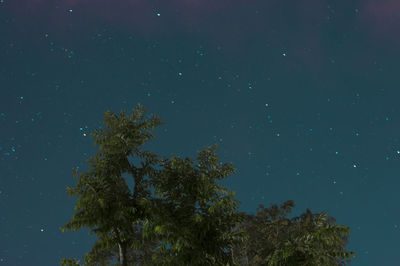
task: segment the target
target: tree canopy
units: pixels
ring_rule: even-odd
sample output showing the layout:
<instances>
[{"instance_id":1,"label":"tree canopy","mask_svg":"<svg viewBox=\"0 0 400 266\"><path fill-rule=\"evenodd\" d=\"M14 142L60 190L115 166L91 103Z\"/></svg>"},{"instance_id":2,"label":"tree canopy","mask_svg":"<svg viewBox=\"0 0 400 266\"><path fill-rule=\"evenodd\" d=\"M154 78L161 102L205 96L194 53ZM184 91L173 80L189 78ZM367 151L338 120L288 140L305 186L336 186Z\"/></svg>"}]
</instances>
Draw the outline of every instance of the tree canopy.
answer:
<instances>
[{"instance_id":1,"label":"tree canopy","mask_svg":"<svg viewBox=\"0 0 400 266\"><path fill-rule=\"evenodd\" d=\"M234 199L235 193L216 183L236 172L231 163L221 164L216 153L217 146L206 146L203 150L198 152L197 163L189 158L182 159L174 155L169 159L158 156L148 151L142 151L141 146L154 137L151 130L163 123L158 116L145 117L146 110L139 104L129 117L123 110L118 116L109 111L104 113L104 130L96 130L91 135L95 140L94 145L99 146L99 152L88 160L90 170L86 173L78 174L78 170L73 169L73 176L78 179L76 186L67 188L67 193L78 198L72 218L68 223L61 227L61 231L78 230L84 227L90 228L90 233L96 234L98 238L91 251L85 255L83 265L230 265L345 265L355 253L344 249L350 230L347 226L335 225L335 219L324 213L313 214L309 209L299 217L286 218L295 204L290 199L280 206L272 205L268 208L260 205L255 216L238 211L239 201ZM71 258L62 258L60 264L77 266L81 262ZM122 174L130 174L134 182L133 191L129 188ZM131 157L141 160L139 167L134 164ZM112 263L113 259L118 259L118 264Z\"/></svg>"}]
</instances>

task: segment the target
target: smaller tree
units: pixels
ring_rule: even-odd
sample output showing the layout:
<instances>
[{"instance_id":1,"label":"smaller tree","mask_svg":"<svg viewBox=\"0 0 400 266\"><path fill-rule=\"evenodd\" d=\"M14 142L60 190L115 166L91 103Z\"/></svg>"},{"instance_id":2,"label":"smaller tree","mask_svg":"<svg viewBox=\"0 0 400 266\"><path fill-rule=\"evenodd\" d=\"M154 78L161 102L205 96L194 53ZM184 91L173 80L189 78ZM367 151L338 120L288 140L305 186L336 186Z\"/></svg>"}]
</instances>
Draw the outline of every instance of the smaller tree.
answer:
<instances>
[{"instance_id":1,"label":"smaller tree","mask_svg":"<svg viewBox=\"0 0 400 266\"><path fill-rule=\"evenodd\" d=\"M299 266L304 265L345 265L355 253L344 249L348 241L348 237L350 230L347 226L335 225L335 219L329 216L325 213L317 213L313 214L309 209L299 217L295 217L291 219L285 218L295 205L293 200L285 201L279 208L276 204L271 205L268 209L261 205L258 207L256 215L247 215L246 222L238 229L245 232L247 241L243 242L234 248L234 253L237 261L244 265L295 265Z\"/></svg>"}]
</instances>

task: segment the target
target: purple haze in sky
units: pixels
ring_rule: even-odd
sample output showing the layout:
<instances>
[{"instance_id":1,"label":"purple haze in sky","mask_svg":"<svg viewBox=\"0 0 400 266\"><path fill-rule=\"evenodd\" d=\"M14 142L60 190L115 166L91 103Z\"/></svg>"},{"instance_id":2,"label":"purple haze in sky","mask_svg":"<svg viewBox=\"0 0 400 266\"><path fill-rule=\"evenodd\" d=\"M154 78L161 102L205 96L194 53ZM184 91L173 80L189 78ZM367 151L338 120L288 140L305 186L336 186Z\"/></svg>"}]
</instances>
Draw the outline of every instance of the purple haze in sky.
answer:
<instances>
[{"instance_id":1,"label":"purple haze in sky","mask_svg":"<svg viewBox=\"0 0 400 266\"><path fill-rule=\"evenodd\" d=\"M342 16L348 16L345 28L356 28L367 37L366 41L371 43L384 42L390 46L398 44L399 38L391 33L400 30L400 1L394 0L371 0L361 1L359 6L345 13L336 11L325 1L315 0L305 1L257 0L253 1L237 0L171 0L165 1L143 0L68 0L55 1L51 0L23 0L15 1L5 0L2 4L12 12L18 25L24 29L45 28L54 36L65 36L65 31L73 32L77 35L86 36L93 33L93 28L107 27L123 33L153 38L175 38L175 36L187 35L223 46L224 50L233 54L244 49L251 49L253 43L261 37L267 35L266 49L276 49L278 54L287 53L292 61L291 68L302 68L304 63L312 73L319 73L325 65L320 59L330 55L324 50L323 39L326 35L329 24L336 23L336 18ZM364 58L358 60L362 68ZM39 28L34 25L38 23L42 23ZM286 32L292 32L289 37ZM291 27L290 31L284 27Z\"/></svg>"},{"instance_id":2,"label":"purple haze in sky","mask_svg":"<svg viewBox=\"0 0 400 266\"><path fill-rule=\"evenodd\" d=\"M261 1L227 0L176 0L162 1L140 0L63 0L59 1L47 0L25 0L13 1L5 0L1 5L10 7L15 14L19 15L19 19L28 21L39 18L44 18L54 26L60 26L71 22L71 16L76 16L84 15L89 20L95 19L108 23L127 23L123 25L134 30L149 30L158 31L164 26L155 20L158 14L163 15L168 12L168 20L187 28L204 24L207 18L220 14L229 14L244 13L248 10L259 10L259 14L267 15L274 19L279 16L283 18L288 15L300 22L308 23L310 15L316 17L328 15L328 1L289 2L265 0ZM396 0L367 0L362 2L356 12L361 19L355 20L355 23L366 23L377 33L388 32L399 26L400 2ZM297 5L295 14L284 14L288 5ZM232 17L237 21L230 21L235 25L247 22L237 20L238 17Z\"/></svg>"}]
</instances>

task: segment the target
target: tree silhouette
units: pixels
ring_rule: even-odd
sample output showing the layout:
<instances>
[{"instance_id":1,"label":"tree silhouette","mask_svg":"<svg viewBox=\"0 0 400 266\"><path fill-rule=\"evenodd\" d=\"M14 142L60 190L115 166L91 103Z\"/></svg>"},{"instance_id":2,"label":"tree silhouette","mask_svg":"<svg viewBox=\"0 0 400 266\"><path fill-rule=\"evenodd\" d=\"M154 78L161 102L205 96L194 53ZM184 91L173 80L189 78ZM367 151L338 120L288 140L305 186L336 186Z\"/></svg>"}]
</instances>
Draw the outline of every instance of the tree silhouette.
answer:
<instances>
[{"instance_id":1,"label":"tree silhouette","mask_svg":"<svg viewBox=\"0 0 400 266\"><path fill-rule=\"evenodd\" d=\"M318 213L314 214L308 209L301 216L288 219L287 216L295 205L293 200L285 201L279 208L276 204L271 204L270 208L265 208L262 204L258 207L256 215L247 215L246 221L239 229L245 232L247 241L238 246L234 247L234 253L238 261L245 265L345 265L355 253L345 250L344 247L348 241L349 228L345 226L335 225L335 219L329 216L325 213Z\"/></svg>"},{"instance_id":2,"label":"tree silhouette","mask_svg":"<svg viewBox=\"0 0 400 266\"><path fill-rule=\"evenodd\" d=\"M96 139L95 145L100 146L100 151L93 158L89 158L88 162L91 168L89 172L78 175L77 170L73 169L73 174L78 180L76 187L68 187L67 191L72 197L78 194L79 198L75 208L76 213L72 217L71 221L62 227L62 231L69 230L78 230L83 227L91 228L90 233L94 233L100 238L90 253L85 256L85 261L89 264L94 263L94 258L104 250L118 246L118 257L121 265L127 266L126 253L128 247L137 247L142 246L142 238L137 238L137 233L146 219L148 207L146 207L147 201L151 194L148 181L144 176L151 176L155 170L153 166L162 161L155 155L139 149L147 140L154 137L150 130L162 123L156 115L147 120L143 119L145 110L139 105L129 117L122 110L119 116L107 111L104 118L105 131L96 130L90 135ZM134 192L131 192L122 175L124 172L132 175L134 179ZM131 155L144 160L138 168L128 160ZM71 263L71 260L63 260L63 263Z\"/></svg>"},{"instance_id":3,"label":"tree silhouette","mask_svg":"<svg viewBox=\"0 0 400 266\"><path fill-rule=\"evenodd\" d=\"M158 197L152 210L155 210L154 221L152 225L145 228L145 232L156 232L157 238L161 240L162 244L155 254L159 263L163 265L234 265L233 258L229 251L233 245L239 244L241 235L233 230L244 221L244 215L237 212L239 202L233 199L235 193L227 190L215 182L224 178L236 170L229 164L221 164L214 152L217 147L207 147L202 151L198 152L198 164L193 166L193 161L188 158L184 160L175 156L169 161L163 164L164 169L152 180Z\"/></svg>"},{"instance_id":4,"label":"tree silhouette","mask_svg":"<svg viewBox=\"0 0 400 266\"><path fill-rule=\"evenodd\" d=\"M344 265L355 254L344 249L350 229L345 226L335 225L335 220L324 213L313 214L309 209L299 217L290 218L286 217L295 205L293 201L287 201L280 206L272 205L268 209L260 205L255 216L236 211L240 202L234 199L235 192L230 192L215 182L236 172L231 163L222 164L215 153L217 146L206 146L203 150L198 152L197 165L189 158L181 159L173 154L171 159L161 158L147 151L141 151L140 146L154 137L150 130L163 123L154 115L149 119L144 119L144 108L139 104L129 117L122 110L119 116L107 111L104 115L105 129L91 134L100 150L93 158L89 158L90 172L81 174L73 168L73 176L79 179L75 187L68 187L67 191L70 195L79 197L71 221L62 227L62 231L71 230L78 230L83 227L91 228L90 233L95 233L99 238L90 252L84 256L84 265L113 265L112 260L118 259L117 265L297 265ZM132 175L134 182L134 187L132 192L121 175L125 173ZM80 265L76 259L62 258L61 265ZM129 155L141 159L141 167L137 167L129 159Z\"/></svg>"}]
</instances>

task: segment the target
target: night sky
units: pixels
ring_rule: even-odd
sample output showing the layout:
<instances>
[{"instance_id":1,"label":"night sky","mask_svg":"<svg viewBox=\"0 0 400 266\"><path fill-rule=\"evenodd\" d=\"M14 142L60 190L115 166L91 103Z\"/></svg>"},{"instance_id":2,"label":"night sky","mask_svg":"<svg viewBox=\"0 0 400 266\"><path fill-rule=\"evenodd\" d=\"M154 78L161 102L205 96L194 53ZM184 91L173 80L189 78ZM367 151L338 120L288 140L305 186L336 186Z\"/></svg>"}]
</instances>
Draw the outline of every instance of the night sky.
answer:
<instances>
[{"instance_id":1,"label":"night sky","mask_svg":"<svg viewBox=\"0 0 400 266\"><path fill-rule=\"evenodd\" d=\"M400 260L400 193L400 126L399 89L400 1L394 0L335 1L320 0L298 1L266 0L158 0L58 0L0 0L0 265L58 265L61 257L81 257L90 250L96 239L96 235L88 235L88 229L62 233L59 228L71 219L76 200L65 192L66 187L76 185L71 169L78 166L81 173L88 170L86 160L98 151L89 134L102 125L104 112L125 110L129 115L139 102L147 109L148 115L158 114L164 123L154 131L156 138L142 147L156 154L169 157L173 154L196 159L198 150L215 143L219 145L217 152L222 163L231 162L238 172L226 178L221 184L237 193L235 198L241 201L240 210L254 214L259 204L281 203L290 199L296 202L293 215L299 215L309 208L314 212L326 212L351 230L347 249L357 253L350 265L397 265Z\"/></svg>"}]
</instances>

